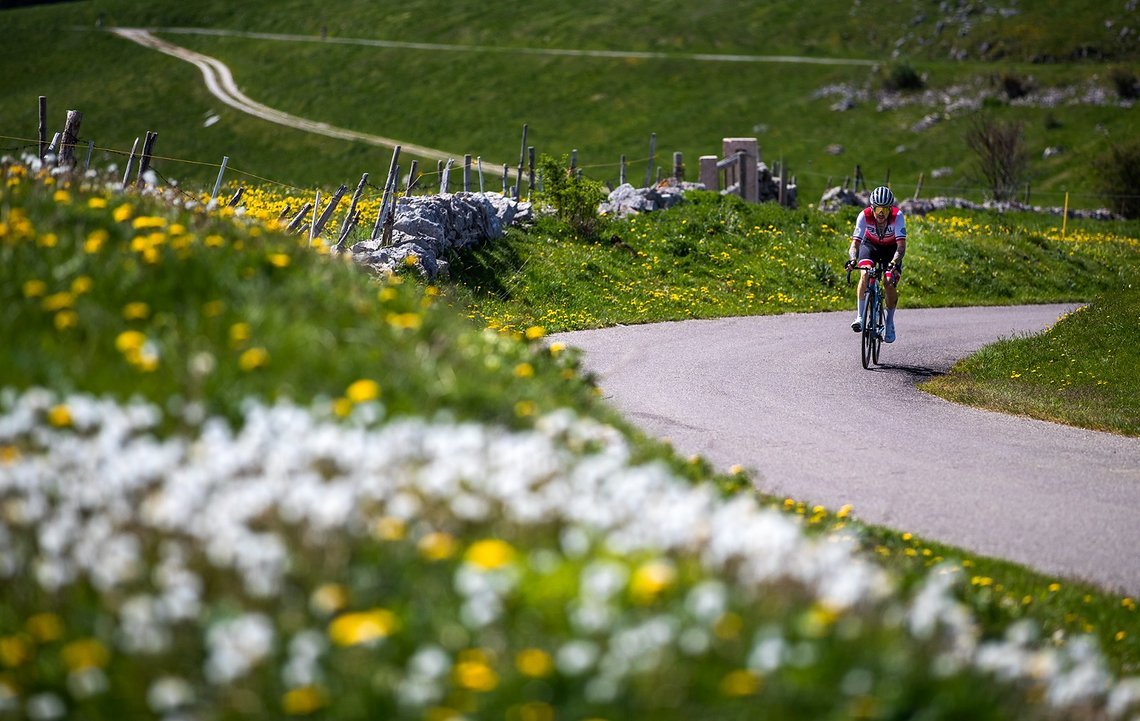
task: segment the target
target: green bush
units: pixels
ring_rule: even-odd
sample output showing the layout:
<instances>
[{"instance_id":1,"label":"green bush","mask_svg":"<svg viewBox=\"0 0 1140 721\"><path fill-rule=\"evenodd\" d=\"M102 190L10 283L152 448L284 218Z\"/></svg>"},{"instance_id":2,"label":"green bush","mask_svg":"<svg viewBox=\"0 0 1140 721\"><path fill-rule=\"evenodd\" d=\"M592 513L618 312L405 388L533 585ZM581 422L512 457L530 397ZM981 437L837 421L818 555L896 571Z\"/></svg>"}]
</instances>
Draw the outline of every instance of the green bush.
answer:
<instances>
[{"instance_id":1,"label":"green bush","mask_svg":"<svg viewBox=\"0 0 1140 721\"><path fill-rule=\"evenodd\" d=\"M567 223L578 238L594 238L600 234L606 220L598 214L598 205L605 200L607 194L600 182L581 177L569 167L569 157L563 154L561 162L550 156L544 154L539 157L538 170L542 179L542 191L536 195L540 203L546 203L553 207L559 219Z\"/></svg>"},{"instance_id":2,"label":"green bush","mask_svg":"<svg viewBox=\"0 0 1140 721\"><path fill-rule=\"evenodd\" d=\"M1106 153L1100 157L1095 165L1095 176L1100 195L1113 211L1129 219L1140 218L1140 153L1140 141L1132 141L1122 145L1115 145Z\"/></svg>"},{"instance_id":3,"label":"green bush","mask_svg":"<svg viewBox=\"0 0 1140 721\"><path fill-rule=\"evenodd\" d=\"M882 72L881 82L884 89L897 92L916 91L924 89L926 85L925 80L908 61L894 62Z\"/></svg>"}]
</instances>

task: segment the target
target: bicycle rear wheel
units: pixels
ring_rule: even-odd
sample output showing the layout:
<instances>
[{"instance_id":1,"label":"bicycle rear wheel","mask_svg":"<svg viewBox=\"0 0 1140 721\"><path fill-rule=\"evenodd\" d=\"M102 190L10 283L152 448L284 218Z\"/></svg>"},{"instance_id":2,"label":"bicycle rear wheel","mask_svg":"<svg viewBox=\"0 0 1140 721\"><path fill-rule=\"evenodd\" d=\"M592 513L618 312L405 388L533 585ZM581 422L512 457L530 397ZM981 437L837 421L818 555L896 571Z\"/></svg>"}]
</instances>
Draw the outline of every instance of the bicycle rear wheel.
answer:
<instances>
[{"instance_id":1,"label":"bicycle rear wheel","mask_svg":"<svg viewBox=\"0 0 1140 721\"><path fill-rule=\"evenodd\" d=\"M874 292L869 289L862 319L861 348L861 359L863 368L868 369L872 361L872 356L876 354L874 350L875 334L874 320L876 317L876 301Z\"/></svg>"}]
</instances>

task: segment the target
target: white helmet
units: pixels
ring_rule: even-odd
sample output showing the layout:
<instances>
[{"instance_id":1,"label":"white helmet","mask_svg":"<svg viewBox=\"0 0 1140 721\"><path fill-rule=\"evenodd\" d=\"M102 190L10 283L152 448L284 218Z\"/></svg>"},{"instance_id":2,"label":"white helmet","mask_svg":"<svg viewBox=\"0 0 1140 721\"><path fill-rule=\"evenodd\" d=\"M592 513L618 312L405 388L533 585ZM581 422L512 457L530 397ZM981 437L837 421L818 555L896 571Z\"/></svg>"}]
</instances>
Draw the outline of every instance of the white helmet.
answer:
<instances>
[{"instance_id":1,"label":"white helmet","mask_svg":"<svg viewBox=\"0 0 1140 721\"><path fill-rule=\"evenodd\" d=\"M872 191L869 198L871 206L893 206L895 203L895 198L891 190L885 186L879 186Z\"/></svg>"}]
</instances>

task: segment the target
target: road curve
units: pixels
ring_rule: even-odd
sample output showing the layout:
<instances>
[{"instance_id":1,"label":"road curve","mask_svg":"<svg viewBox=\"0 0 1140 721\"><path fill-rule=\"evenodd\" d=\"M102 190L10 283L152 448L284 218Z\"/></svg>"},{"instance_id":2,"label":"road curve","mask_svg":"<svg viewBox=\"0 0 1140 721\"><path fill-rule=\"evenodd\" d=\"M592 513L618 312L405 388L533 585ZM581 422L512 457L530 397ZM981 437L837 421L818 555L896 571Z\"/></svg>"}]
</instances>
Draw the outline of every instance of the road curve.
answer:
<instances>
[{"instance_id":1,"label":"road curve","mask_svg":"<svg viewBox=\"0 0 1140 721\"><path fill-rule=\"evenodd\" d=\"M738 463L748 470L762 492L837 508L851 503L858 518L987 555L1009 559L1051 574L1090 581L1110 590L1140 594L1140 440L959 406L917 390L916 382L947 371L954 362L995 339L1042 330L1073 306L1044 305L990 308L899 310L897 343L883 346L881 367L865 372L859 362L859 336L848 329L853 312L733 318L630 326L552 335L550 339L582 349L585 369L596 374L607 398L628 418L652 436L668 439L683 455L700 454L723 471Z\"/></svg>"},{"instance_id":2,"label":"road curve","mask_svg":"<svg viewBox=\"0 0 1140 721\"><path fill-rule=\"evenodd\" d=\"M240 111L277 124L339 139L361 142L381 147L392 148L399 145L403 151L420 157L446 161L462 155L379 136L345 129L282 112L253 100L241 92L227 66L219 60L182 47L156 37L148 30L137 28L111 28L110 32L123 38L195 65L202 73L209 92L225 104ZM491 163L483 172L496 177L502 177L503 169ZM507 174L513 178L516 173Z\"/></svg>"}]
</instances>

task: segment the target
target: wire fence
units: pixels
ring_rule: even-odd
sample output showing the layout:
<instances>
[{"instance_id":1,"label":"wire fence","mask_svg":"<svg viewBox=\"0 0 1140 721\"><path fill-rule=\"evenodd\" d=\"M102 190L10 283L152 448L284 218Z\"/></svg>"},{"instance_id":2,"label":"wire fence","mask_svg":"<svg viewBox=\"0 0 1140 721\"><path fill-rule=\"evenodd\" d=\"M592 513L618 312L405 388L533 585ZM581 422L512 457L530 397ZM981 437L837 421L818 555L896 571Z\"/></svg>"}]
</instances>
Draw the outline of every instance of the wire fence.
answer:
<instances>
[{"instance_id":1,"label":"wire fence","mask_svg":"<svg viewBox=\"0 0 1140 721\"><path fill-rule=\"evenodd\" d=\"M316 186L305 188L256 173L225 162L203 161L166 155L152 155L150 168L167 186L178 187L177 183L153 165L155 161L221 170L265 185L278 187L297 194L310 194L317 190ZM1058 204L1067 196L1073 204L1126 201L1140 198L1140 193L1110 193L1086 189L1070 190L1046 190L1031 188L1027 191L1026 203L1032 198L1055 199ZM619 161L578 164L575 149L571 154L571 168L593 175L600 171L611 180L614 169L622 169L618 179L624 180L627 168L649 164L647 175L651 183L661 177L662 166L653 167L654 154L630 159L623 157ZM924 196L959 196L986 197L991 193L989 188L966 179L947 183L921 179L916 179L916 194L919 188ZM436 166L419 170L415 178L411 178L408 191L438 186L444 176L457 171L452 165L439 161ZM15 144L0 148L0 152L16 154L25 153L38 154L39 139L0 134L0 142ZM132 151L94 144L91 140L78 140L75 145L77 150L87 153L85 168L94 152L125 159L132 157ZM799 170L795 175L824 180L819 184L824 190L844 185L844 178L831 174L810 170ZM883 182L901 194L909 181L891 180L889 169ZM372 183L366 183L373 196L384 193L385 188ZM528 186L529 193L534 193L536 183L541 188L540 178ZM515 177L521 191L522 180ZM845 176L849 183L853 176ZM530 176L535 172L532 164Z\"/></svg>"}]
</instances>

